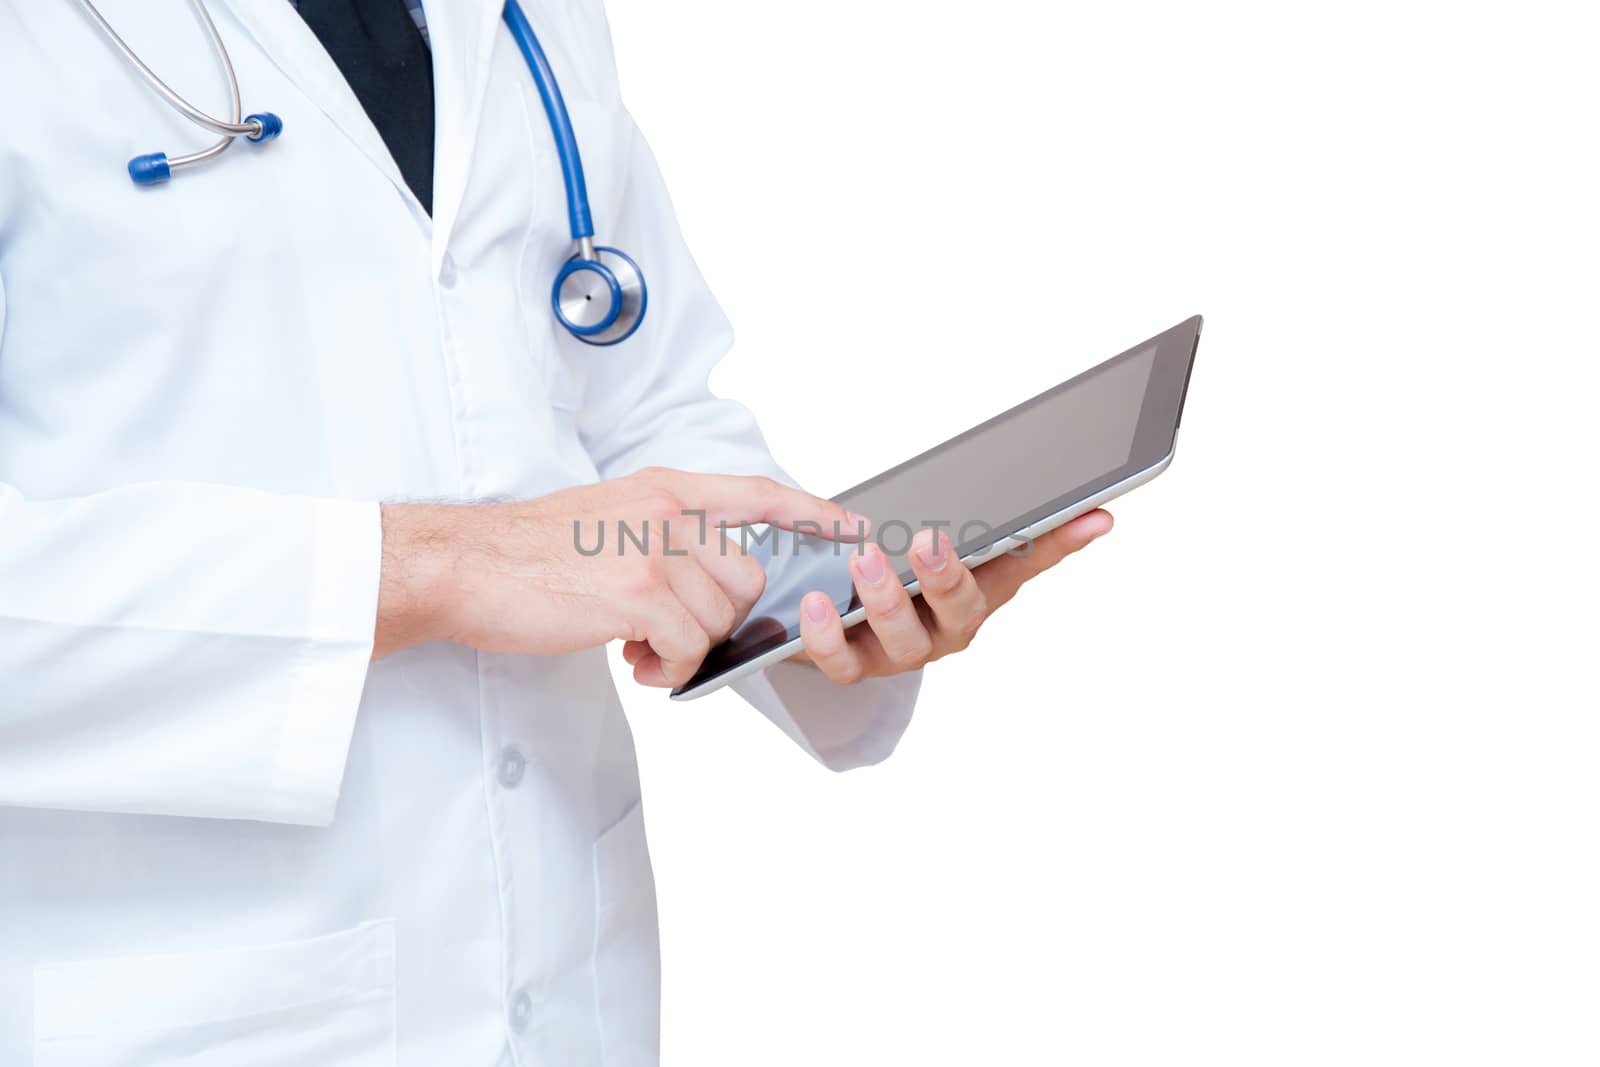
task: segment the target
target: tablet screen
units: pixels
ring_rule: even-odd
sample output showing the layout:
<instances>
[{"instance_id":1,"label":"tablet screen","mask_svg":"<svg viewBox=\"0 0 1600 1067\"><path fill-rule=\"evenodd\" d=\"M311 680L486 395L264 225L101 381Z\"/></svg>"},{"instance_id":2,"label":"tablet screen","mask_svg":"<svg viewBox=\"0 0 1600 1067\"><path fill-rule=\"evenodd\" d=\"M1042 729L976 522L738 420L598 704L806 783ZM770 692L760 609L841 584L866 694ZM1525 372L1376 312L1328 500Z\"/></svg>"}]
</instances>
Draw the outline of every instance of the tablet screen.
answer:
<instances>
[{"instance_id":1,"label":"tablet screen","mask_svg":"<svg viewBox=\"0 0 1600 1067\"><path fill-rule=\"evenodd\" d=\"M962 558L973 556L1012 535L1164 459L1170 453L1199 324L1191 320L833 498L873 522L873 537L905 584L915 579L906 557L913 534L925 527L942 528ZM767 569L767 587L745 623L710 654L688 689L799 636L799 602L809 591L825 591L843 615L857 606L848 570L848 556L859 547L773 528L744 531L744 548ZM737 544L742 531L729 532Z\"/></svg>"},{"instance_id":2,"label":"tablet screen","mask_svg":"<svg viewBox=\"0 0 1600 1067\"><path fill-rule=\"evenodd\" d=\"M1096 369L1081 385L1061 392L1050 400L978 428L938 456L920 459L837 498L848 508L873 520L877 540L899 573L910 568L905 556L911 534L926 524L940 523L953 543L959 546L1028 512L1041 502L1041 478L1046 475L1059 496L1060 487L1075 488L1125 464L1131 453L1141 405L1156 353L1153 344L1124 361Z\"/></svg>"}]
</instances>

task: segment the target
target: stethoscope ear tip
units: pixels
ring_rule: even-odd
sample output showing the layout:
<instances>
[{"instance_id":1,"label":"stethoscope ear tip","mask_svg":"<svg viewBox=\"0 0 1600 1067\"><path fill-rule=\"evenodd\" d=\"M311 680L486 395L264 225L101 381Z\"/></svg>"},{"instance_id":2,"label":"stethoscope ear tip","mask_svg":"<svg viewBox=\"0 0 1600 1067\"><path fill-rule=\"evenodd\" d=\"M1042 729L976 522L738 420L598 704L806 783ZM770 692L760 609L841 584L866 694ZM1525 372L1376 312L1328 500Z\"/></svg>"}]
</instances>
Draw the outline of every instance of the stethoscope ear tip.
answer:
<instances>
[{"instance_id":1,"label":"stethoscope ear tip","mask_svg":"<svg viewBox=\"0 0 1600 1067\"><path fill-rule=\"evenodd\" d=\"M145 186L159 184L171 179L171 172L167 156L163 151L134 157L128 164L128 172L135 185Z\"/></svg>"},{"instance_id":2,"label":"stethoscope ear tip","mask_svg":"<svg viewBox=\"0 0 1600 1067\"><path fill-rule=\"evenodd\" d=\"M275 113L264 112L247 116L245 122L259 124L260 132L256 134L247 134L247 139L252 142L259 143L272 140L278 137L283 129L283 122Z\"/></svg>"}]
</instances>

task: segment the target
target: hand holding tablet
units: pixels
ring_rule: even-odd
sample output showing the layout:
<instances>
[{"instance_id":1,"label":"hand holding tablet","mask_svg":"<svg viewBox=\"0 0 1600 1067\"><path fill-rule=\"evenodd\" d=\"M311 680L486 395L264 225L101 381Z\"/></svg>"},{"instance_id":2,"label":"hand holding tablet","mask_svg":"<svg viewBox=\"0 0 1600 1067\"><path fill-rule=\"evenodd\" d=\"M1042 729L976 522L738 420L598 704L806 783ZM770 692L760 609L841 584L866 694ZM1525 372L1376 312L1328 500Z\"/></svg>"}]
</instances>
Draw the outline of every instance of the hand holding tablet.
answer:
<instances>
[{"instance_id":1,"label":"hand holding tablet","mask_svg":"<svg viewBox=\"0 0 1600 1067\"><path fill-rule=\"evenodd\" d=\"M694 678L672 692L675 699L695 698L802 650L802 600L820 590L848 629L867 618L871 607L858 595L856 578L882 564L889 581L916 597L922 582L907 557L919 529L943 532L964 567L975 568L1004 554L985 584L1008 588L1105 530L1092 520L1056 535L1033 549L1044 555L1031 561L1023 554L1034 541L1158 475L1171 462L1201 324L1197 316L834 498L842 507L871 519L873 549L807 534L768 529L745 548L766 567L767 587L743 623L706 657Z\"/></svg>"}]
</instances>

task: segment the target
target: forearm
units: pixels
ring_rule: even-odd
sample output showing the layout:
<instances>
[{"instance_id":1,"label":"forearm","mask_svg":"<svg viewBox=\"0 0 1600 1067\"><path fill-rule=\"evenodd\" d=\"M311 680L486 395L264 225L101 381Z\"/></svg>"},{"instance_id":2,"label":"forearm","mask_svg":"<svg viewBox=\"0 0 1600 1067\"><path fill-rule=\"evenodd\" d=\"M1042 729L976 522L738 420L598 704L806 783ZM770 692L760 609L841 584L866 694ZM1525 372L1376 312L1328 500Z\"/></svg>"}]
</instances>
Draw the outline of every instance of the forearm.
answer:
<instances>
[{"instance_id":1,"label":"forearm","mask_svg":"<svg viewBox=\"0 0 1600 1067\"><path fill-rule=\"evenodd\" d=\"M765 575L754 559L725 553L709 540L668 551L667 524L680 534L695 515L714 529L718 524L775 523L827 530L853 530L855 520L841 507L765 478L742 478L653 469L595 485L575 487L530 501L474 505L388 505L382 509L382 547L372 646L373 659L428 641L456 641L484 651L531 655L558 655L620 639L647 644L652 658L635 672L644 684L681 685L759 596ZM619 542L603 553L583 550L574 533L578 528L597 534L655 530L655 540L627 552Z\"/></svg>"},{"instance_id":2,"label":"forearm","mask_svg":"<svg viewBox=\"0 0 1600 1067\"><path fill-rule=\"evenodd\" d=\"M388 504L381 507L382 538L381 567L372 660L377 660L405 648L435 640L449 640L452 636L450 622L458 599L462 567L459 540L463 505Z\"/></svg>"}]
</instances>

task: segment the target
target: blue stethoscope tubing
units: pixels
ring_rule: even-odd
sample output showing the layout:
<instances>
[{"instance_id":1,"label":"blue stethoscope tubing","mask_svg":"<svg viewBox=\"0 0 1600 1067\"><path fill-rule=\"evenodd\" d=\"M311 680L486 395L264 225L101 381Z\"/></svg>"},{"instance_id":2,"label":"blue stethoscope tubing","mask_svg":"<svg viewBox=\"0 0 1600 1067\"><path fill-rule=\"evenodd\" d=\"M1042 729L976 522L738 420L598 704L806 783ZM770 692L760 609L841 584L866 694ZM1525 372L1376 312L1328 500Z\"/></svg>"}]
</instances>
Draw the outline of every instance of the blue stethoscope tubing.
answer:
<instances>
[{"instance_id":1,"label":"blue stethoscope tubing","mask_svg":"<svg viewBox=\"0 0 1600 1067\"><path fill-rule=\"evenodd\" d=\"M551 308L560 324L576 338L591 345L612 346L630 337L642 323L649 296L641 270L631 257L615 248L595 245L592 215L580 150L559 84L538 39L517 0L506 0L502 16L531 72L553 134L564 181L570 231L575 250L559 271L551 290ZM219 120L198 109L164 83L117 33L90 0L78 2L145 81L173 107L195 123L221 135L221 140L201 151L172 158L159 151L130 159L127 170L135 184L145 186L166 183L176 170L216 157L239 136L260 145L281 135L283 121L268 111L241 117L240 95L230 56L202 1L190 1L212 41L229 84L232 121Z\"/></svg>"},{"instance_id":2,"label":"blue stethoscope tubing","mask_svg":"<svg viewBox=\"0 0 1600 1067\"><path fill-rule=\"evenodd\" d=\"M616 344L632 335L643 319L649 297L641 269L629 256L615 248L593 246L594 230L582 158L567 108L553 69L517 0L507 0L502 16L532 74L551 128L564 179L571 236L578 248L559 271L551 293L552 310L564 327L581 341L601 346Z\"/></svg>"}]
</instances>

